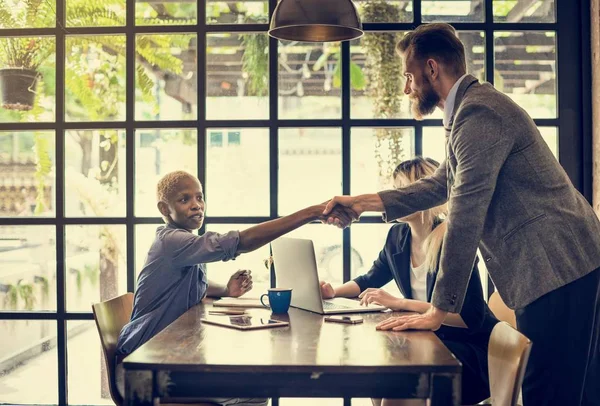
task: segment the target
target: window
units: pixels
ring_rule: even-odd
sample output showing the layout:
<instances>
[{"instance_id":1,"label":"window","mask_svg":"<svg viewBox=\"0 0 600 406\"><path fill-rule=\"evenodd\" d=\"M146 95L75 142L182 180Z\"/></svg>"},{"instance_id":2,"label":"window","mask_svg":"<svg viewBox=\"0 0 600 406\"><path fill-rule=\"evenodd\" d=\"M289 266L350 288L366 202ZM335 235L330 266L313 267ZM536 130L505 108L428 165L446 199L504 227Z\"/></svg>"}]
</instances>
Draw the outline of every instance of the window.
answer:
<instances>
[{"instance_id":1,"label":"window","mask_svg":"<svg viewBox=\"0 0 600 406\"><path fill-rule=\"evenodd\" d=\"M107 0L97 3L84 0L5 1L10 18L0 20L0 326L0 387L10 386L10 391L0 391L0 403L73 404L110 404L90 303L132 290L161 217L156 208L155 184L165 173L180 169L197 174L205 187L207 215L205 230L222 231L244 228L324 201L334 195L372 192L389 187L391 171L398 161L416 154L444 160L444 136L440 111L423 121L413 120L403 89L402 68L393 47L404 33L422 23L440 21L453 23L466 48L469 72L494 84L530 113L552 151L580 191L590 197L589 160L584 159L590 143L589 84L582 64L589 60L589 35L578 21L587 2L570 0L384 0L354 0L367 32L352 42L308 43L271 40L267 34L269 17L278 0L168 0ZM370 269L389 228L378 215L363 216L359 224L342 231L313 224L290 234L315 240L321 278L340 284ZM267 247L230 262L208 265L210 277L222 282L240 266L254 270L256 294L271 284L264 263ZM22 80L15 80L14 69L19 67ZM40 383L35 392L30 389L33 380Z\"/></svg>"}]
</instances>

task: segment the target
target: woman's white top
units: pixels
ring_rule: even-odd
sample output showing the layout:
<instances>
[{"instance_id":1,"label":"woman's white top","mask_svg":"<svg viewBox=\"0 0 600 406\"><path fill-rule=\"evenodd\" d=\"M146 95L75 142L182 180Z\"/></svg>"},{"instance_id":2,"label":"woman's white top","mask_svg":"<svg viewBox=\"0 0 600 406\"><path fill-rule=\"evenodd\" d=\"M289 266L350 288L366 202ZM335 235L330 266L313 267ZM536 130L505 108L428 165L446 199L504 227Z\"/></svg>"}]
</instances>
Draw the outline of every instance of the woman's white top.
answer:
<instances>
[{"instance_id":1,"label":"woman's white top","mask_svg":"<svg viewBox=\"0 0 600 406\"><path fill-rule=\"evenodd\" d=\"M419 300L427 303L427 280L428 268L425 260L419 267L413 267L411 260L410 271L410 282L412 294L412 298L415 300Z\"/></svg>"}]
</instances>

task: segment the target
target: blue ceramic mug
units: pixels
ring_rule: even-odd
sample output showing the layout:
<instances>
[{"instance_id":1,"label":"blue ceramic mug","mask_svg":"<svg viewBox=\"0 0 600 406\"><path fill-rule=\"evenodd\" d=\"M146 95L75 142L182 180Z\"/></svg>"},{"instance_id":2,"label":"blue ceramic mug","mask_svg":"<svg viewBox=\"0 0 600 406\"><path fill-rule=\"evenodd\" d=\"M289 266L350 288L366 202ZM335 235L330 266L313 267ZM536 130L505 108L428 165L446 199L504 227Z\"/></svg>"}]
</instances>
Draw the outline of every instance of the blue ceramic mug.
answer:
<instances>
[{"instance_id":1,"label":"blue ceramic mug","mask_svg":"<svg viewBox=\"0 0 600 406\"><path fill-rule=\"evenodd\" d=\"M266 307L270 307L273 313L280 314L288 312L291 302L292 288L272 288L268 289L268 293L261 295L260 300L262 305ZM269 305L265 304L263 300L265 296L268 296L269 301Z\"/></svg>"}]
</instances>

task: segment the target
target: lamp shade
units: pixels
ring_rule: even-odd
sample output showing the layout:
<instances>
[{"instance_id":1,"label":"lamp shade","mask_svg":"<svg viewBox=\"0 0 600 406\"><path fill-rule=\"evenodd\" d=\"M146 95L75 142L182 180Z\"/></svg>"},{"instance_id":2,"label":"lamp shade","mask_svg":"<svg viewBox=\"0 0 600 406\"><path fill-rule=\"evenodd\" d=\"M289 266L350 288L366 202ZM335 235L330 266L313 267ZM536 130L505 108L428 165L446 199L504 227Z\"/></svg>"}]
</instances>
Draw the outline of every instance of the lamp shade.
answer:
<instances>
[{"instance_id":1,"label":"lamp shade","mask_svg":"<svg viewBox=\"0 0 600 406\"><path fill-rule=\"evenodd\" d=\"M281 0L276 7L270 23L269 35L277 39L308 42L324 42L348 40L357 38L363 35L361 22L356 9L351 0Z\"/></svg>"}]
</instances>

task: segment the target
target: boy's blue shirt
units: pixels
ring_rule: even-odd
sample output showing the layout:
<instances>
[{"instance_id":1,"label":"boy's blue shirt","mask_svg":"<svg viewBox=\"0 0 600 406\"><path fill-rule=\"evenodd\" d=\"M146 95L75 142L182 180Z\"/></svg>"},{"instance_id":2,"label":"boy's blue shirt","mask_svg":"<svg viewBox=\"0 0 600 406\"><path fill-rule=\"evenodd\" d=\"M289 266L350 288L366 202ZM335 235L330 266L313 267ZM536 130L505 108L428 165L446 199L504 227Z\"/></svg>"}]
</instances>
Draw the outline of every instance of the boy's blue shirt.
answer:
<instances>
[{"instance_id":1,"label":"boy's blue shirt","mask_svg":"<svg viewBox=\"0 0 600 406\"><path fill-rule=\"evenodd\" d=\"M206 294L207 282L205 263L235 259L239 240L239 231L233 231L223 234L208 232L200 236L189 231L169 225L157 227L155 239L149 251L143 268L138 278L138 285L135 293L133 310L130 322L121 330L117 345L117 355L129 354L174 321L190 308L199 303Z\"/></svg>"}]
</instances>

